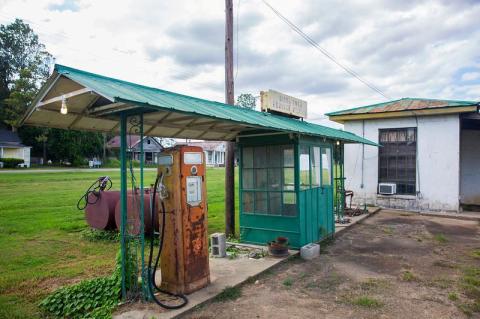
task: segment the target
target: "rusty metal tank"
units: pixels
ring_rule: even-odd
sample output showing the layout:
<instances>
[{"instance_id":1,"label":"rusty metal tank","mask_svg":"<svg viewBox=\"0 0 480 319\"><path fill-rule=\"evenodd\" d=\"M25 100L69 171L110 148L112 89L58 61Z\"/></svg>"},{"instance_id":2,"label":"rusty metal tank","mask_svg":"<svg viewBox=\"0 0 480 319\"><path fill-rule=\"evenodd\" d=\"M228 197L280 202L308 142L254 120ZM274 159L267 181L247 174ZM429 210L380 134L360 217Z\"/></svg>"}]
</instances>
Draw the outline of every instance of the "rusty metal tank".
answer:
<instances>
[{"instance_id":1,"label":"rusty metal tank","mask_svg":"<svg viewBox=\"0 0 480 319\"><path fill-rule=\"evenodd\" d=\"M116 228L115 219L115 209L116 205L120 198L120 191L101 191L97 193L90 193L88 198L88 202L93 204L88 204L85 208L85 218L89 226L96 229L101 230L110 230Z\"/></svg>"},{"instance_id":2,"label":"rusty metal tank","mask_svg":"<svg viewBox=\"0 0 480 319\"><path fill-rule=\"evenodd\" d=\"M140 208L140 195L137 191L134 195L130 191L127 195L127 212L128 226L127 230L129 234L134 235L138 235L140 232L140 216L139 212ZM144 229L146 234L151 234L151 220L150 203L150 199L153 194L150 189L145 189L144 200L144 222L145 224ZM116 205L115 210L115 223L119 231L121 228L121 201L119 200ZM158 233L159 228L158 215L154 214L155 228ZM155 199L156 201L155 206L158 207L158 194Z\"/></svg>"}]
</instances>

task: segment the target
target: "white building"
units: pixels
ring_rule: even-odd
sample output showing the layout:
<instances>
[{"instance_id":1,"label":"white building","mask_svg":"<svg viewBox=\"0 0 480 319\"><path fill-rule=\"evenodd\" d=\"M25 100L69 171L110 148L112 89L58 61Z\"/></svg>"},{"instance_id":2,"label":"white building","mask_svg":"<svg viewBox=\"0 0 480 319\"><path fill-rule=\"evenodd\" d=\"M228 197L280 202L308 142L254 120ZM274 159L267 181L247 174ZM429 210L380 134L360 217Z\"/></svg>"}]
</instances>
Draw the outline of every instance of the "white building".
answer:
<instances>
[{"instance_id":1,"label":"white building","mask_svg":"<svg viewBox=\"0 0 480 319\"><path fill-rule=\"evenodd\" d=\"M25 162L19 166L30 167L30 153L31 147L23 145L17 133L0 127L0 158L12 158L21 159Z\"/></svg>"},{"instance_id":2,"label":"white building","mask_svg":"<svg viewBox=\"0 0 480 319\"><path fill-rule=\"evenodd\" d=\"M326 114L334 121L344 124L345 130L356 134L378 143L383 146L378 148L356 145L345 145L345 188L354 191L354 201L358 204L366 203L386 207L412 210L459 211L466 209L478 210L480 206L480 119L479 102L403 98L404 99ZM396 193L391 195L379 194L379 183L396 184Z\"/></svg>"},{"instance_id":3,"label":"white building","mask_svg":"<svg viewBox=\"0 0 480 319\"><path fill-rule=\"evenodd\" d=\"M204 152L207 166L225 166L225 157L226 147L224 142L218 141L204 141L202 142L189 142L185 144L192 146L197 146L202 147Z\"/></svg>"}]
</instances>

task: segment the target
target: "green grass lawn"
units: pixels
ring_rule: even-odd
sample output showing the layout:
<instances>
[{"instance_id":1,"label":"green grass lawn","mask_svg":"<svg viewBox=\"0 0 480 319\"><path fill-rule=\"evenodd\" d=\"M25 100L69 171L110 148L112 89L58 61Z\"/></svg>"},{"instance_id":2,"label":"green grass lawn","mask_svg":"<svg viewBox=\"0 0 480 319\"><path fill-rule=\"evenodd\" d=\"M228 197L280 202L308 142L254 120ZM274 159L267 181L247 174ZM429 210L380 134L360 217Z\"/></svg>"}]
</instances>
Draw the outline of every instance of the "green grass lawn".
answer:
<instances>
[{"instance_id":1,"label":"green grass lawn","mask_svg":"<svg viewBox=\"0 0 480 319\"><path fill-rule=\"evenodd\" d=\"M113 270L115 257L119 244L112 242L93 242L82 239L79 232L87 227L84 218L84 213L76 209L77 200L91 183L100 175L109 175L113 181L113 189L119 189L120 171L104 172L93 172L24 173L0 174L0 318L36 318L40 316L37 306L39 300L60 286L77 282L82 279L110 274ZM208 211L208 227L210 233L224 230L224 168L208 168L207 173ZM145 185L153 184L156 172L152 171L145 171ZM238 196L238 177L237 184L236 198ZM238 215L238 197L236 203Z\"/></svg>"}]
</instances>

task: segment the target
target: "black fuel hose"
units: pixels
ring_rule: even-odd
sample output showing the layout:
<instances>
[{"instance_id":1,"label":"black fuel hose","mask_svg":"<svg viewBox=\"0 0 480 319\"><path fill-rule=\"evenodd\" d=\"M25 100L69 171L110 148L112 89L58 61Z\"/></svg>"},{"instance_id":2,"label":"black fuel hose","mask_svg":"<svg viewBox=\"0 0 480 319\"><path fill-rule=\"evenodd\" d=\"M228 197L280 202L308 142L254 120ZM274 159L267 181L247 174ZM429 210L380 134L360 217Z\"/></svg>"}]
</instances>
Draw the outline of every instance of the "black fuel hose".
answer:
<instances>
[{"instance_id":1,"label":"black fuel hose","mask_svg":"<svg viewBox=\"0 0 480 319\"><path fill-rule=\"evenodd\" d=\"M166 214L165 207L163 200L161 200L162 218L162 227L160 235L159 247L154 266L152 271L152 265L154 249L154 237L155 221L154 214L156 213L155 208L155 197L156 197L159 180L162 179L163 173L161 173L157 176L153 190L151 210L151 220L150 247L150 251L147 270L148 276L148 290L152 299L160 306L166 309L177 309L181 308L187 304L188 300L186 296L182 294L174 294L159 288L156 283L155 278L156 272L160 258L163 246L165 231ZM183 303L176 305L168 305L157 299L154 292L154 288L157 291L175 298L177 299L181 299Z\"/></svg>"},{"instance_id":2,"label":"black fuel hose","mask_svg":"<svg viewBox=\"0 0 480 319\"><path fill-rule=\"evenodd\" d=\"M112 182L109 176L101 176L93 183L90 186L86 191L80 198L77 203L77 210L84 210L88 205L92 205L99 201L101 191L108 190L112 188ZM90 194L93 194L95 198L94 201L89 201Z\"/></svg>"}]
</instances>

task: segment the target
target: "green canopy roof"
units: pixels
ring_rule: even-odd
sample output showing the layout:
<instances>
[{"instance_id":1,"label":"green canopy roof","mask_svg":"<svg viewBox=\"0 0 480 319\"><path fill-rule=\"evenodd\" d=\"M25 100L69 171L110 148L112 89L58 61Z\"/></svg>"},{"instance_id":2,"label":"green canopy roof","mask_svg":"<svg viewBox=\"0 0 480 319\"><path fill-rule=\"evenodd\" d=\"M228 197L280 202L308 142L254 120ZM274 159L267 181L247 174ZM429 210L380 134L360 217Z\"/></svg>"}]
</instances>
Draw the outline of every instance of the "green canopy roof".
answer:
<instances>
[{"instance_id":1,"label":"green canopy roof","mask_svg":"<svg viewBox=\"0 0 480 319\"><path fill-rule=\"evenodd\" d=\"M225 104L217 102L193 97L112 78L57 64L51 77L43 87L23 120L25 124L44 126L101 131L118 131L118 112L128 111L134 113L140 109L149 113L144 116L146 134L159 136L203 139L234 140L238 136L246 135L250 132L276 132L297 133L312 136L324 137L348 142L378 145L351 133L300 120ZM62 96L67 99L69 111L67 115L59 114Z\"/></svg>"}]
</instances>

